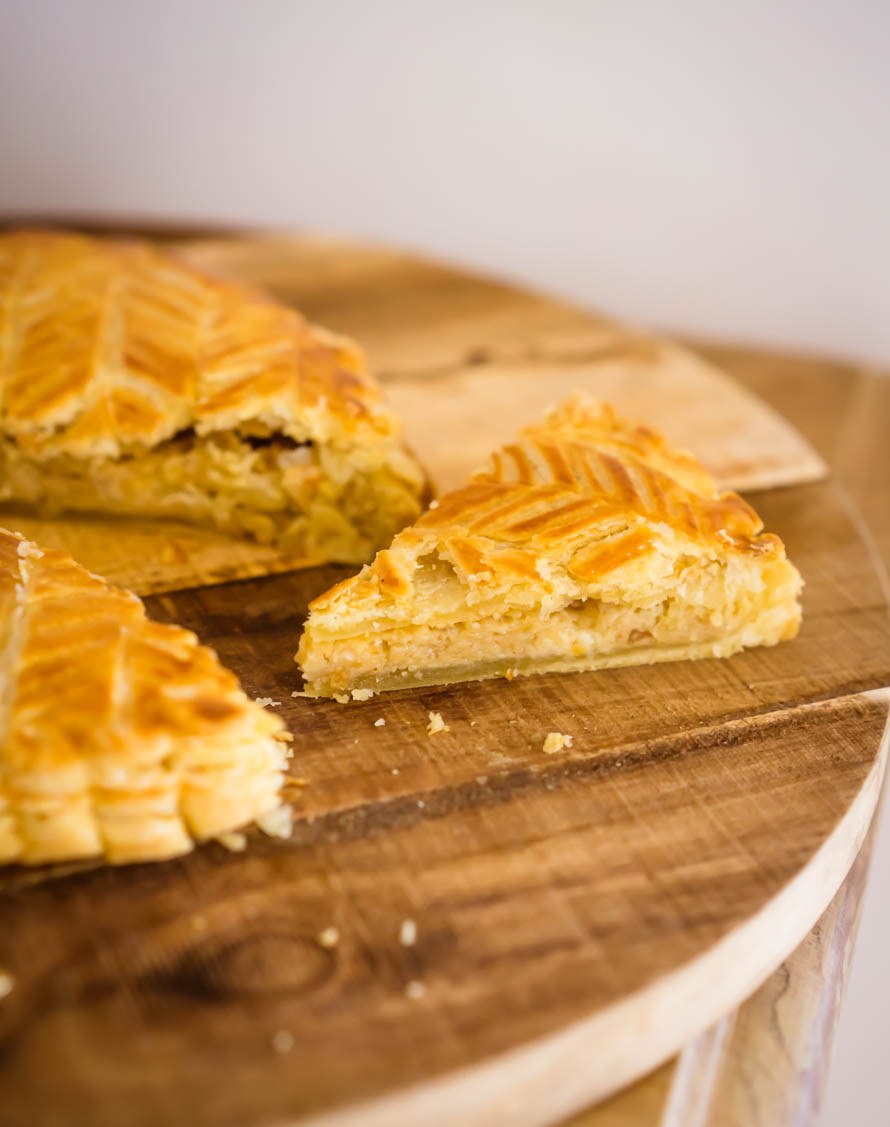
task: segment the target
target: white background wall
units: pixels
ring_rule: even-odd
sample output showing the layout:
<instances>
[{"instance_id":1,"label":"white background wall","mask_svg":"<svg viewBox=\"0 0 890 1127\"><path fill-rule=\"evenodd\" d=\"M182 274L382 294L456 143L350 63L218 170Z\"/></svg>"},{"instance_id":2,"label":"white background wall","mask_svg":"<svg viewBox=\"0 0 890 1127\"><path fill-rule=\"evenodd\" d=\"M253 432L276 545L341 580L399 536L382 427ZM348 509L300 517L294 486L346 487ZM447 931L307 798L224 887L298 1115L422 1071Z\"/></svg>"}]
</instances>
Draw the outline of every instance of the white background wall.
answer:
<instances>
[{"instance_id":1,"label":"white background wall","mask_svg":"<svg viewBox=\"0 0 890 1127\"><path fill-rule=\"evenodd\" d=\"M493 269L640 320L728 337L822 349L890 363L890 4L882 0L734 0L489 2L214 0L0 0L0 210L66 210L286 224L371 236ZM890 1083L887 1074L890 910L879 901L890 880L890 844L875 869L840 1039L825 1123L866 1126L890 1123Z\"/></svg>"}]
</instances>

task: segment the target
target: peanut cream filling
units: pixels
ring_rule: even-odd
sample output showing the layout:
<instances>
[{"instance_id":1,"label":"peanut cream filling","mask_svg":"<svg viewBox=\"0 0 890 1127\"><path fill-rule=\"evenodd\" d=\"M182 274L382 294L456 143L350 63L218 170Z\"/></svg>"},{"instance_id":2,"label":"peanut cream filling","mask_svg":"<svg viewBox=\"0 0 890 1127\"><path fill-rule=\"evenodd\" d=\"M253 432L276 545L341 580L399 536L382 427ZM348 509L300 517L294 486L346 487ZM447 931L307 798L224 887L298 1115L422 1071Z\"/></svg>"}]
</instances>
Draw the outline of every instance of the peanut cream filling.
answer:
<instances>
[{"instance_id":1,"label":"peanut cream filling","mask_svg":"<svg viewBox=\"0 0 890 1127\"><path fill-rule=\"evenodd\" d=\"M50 516L67 511L176 519L275 544L283 551L308 558L362 562L417 515L419 484L415 467L400 451L361 451L294 441L280 434L260 435L219 432L198 436L190 429L154 447L113 458L82 458L66 453L45 458L33 458L8 437L0 443L0 499L14 501Z\"/></svg>"}]
</instances>

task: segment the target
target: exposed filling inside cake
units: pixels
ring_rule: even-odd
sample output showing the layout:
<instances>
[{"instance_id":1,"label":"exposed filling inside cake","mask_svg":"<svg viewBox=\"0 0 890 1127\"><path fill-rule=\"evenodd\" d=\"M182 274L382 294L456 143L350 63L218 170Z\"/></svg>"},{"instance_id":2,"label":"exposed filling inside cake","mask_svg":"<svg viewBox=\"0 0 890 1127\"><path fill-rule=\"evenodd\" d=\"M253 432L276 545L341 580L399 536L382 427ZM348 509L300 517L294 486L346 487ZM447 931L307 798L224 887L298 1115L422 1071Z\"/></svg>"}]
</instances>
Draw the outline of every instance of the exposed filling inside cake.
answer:
<instances>
[{"instance_id":1,"label":"exposed filling inside cake","mask_svg":"<svg viewBox=\"0 0 890 1127\"><path fill-rule=\"evenodd\" d=\"M154 447L112 458L80 458L68 453L37 459L8 437L0 445L0 499L18 502L49 516L68 511L176 519L275 544L283 551L309 559L363 562L419 513L421 484L415 464L399 450L358 449L296 441L255 427L254 433L216 432L201 436L186 430Z\"/></svg>"},{"instance_id":2,"label":"exposed filling inside cake","mask_svg":"<svg viewBox=\"0 0 890 1127\"><path fill-rule=\"evenodd\" d=\"M298 655L310 693L340 696L358 688L380 690L525 673L595 668L683 658L728 656L746 646L775 643L795 633L800 611L793 599L799 580L786 560L735 559L730 564L714 559L680 559L672 571L622 601L614 592L582 590L574 583L526 606L530 591L500 592L487 603L484 592L461 583L445 560L430 556L420 561L414 575L413 607L410 613L390 619L383 604L376 605L371 619L343 615L349 631L338 633L336 612L310 622Z\"/></svg>"}]
</instances>

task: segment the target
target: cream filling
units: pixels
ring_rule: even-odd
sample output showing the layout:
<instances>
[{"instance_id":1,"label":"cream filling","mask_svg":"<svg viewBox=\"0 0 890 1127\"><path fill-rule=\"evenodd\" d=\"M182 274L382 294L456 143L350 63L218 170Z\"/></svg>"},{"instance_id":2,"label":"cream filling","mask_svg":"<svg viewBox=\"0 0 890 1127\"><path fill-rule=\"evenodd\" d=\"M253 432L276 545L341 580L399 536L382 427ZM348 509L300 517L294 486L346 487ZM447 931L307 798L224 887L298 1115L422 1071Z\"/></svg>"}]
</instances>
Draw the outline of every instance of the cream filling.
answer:
<instances>
[{"instance_id":1,"label":"cream filling","mask_svg":"<svg viewBox=\"0 0 890 1127\"><path fill-rule=\"evenodd\" d=\"M768 584L758 572L743 585L715 562L702 569L698 582L683 581L648 593L646 603L611 603L594 598L578 598L547 614L542 608L503 610L477 607L445 623L390 625L349 637L325 637L322 628L311 629L301 648L301 662L309 692L328 696L357 688L388 689L553 669L592 669L611 665L688 657L727 656L746 646L775 643L795 633L799 617L793 569L784 561L777 561L783 573L770 574Z\"/></svg>"},{"instance_id":2,"label":"cream filling","mask_svg":"<svg viewBox=\"0 0 890 1127\"><path fill-rule=\"evenodd\" d=\"M296 443L278 436L263 440L222 432L205 436L181 435L146 451L117 458L82 459L66 454L39 460L28 457L8 438L0 446L0 496L52 516L67 511L176 519L271 543L298 556L358 562L367 558L419 513L419 481L407 479L381 457L356 467L356 452Z\"/></svg>"}]
</instances>

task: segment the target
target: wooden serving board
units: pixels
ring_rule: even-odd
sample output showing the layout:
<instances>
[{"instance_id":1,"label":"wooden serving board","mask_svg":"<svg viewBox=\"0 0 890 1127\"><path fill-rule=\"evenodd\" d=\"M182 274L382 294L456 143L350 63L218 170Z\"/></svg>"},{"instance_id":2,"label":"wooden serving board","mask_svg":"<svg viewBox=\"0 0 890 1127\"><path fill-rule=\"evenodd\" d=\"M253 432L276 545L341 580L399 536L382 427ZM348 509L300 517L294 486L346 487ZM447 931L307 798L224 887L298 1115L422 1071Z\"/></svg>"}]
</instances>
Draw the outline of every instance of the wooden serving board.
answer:
<instances>
[{"instance_id":1,"label":"wooden serving board","mask_svg":"<svg viewBox=\"0 0 890 1127\"><path fill-rule=\"evenodd\" d=\"M876 816L855 862L833 900L806 938L741 1006L727 1012L719 1022L687 1044L679 1055L621 1092L562 1123L560 1127L749 1127L754 1123L776 1127L817 1127L823 1107L835 1034L842 1009L877 826ZM804 355L767 353L702 344L707 353L779 409L788 410L827 460L833 476L864 517L867 539L883 571L890 569L890 449L885 438L890 431L890 373L859 364Z\"/></svg>"},{"instance_id":2,"label":"wooden serving board","mask_svg":"<svg viewBox=\"0 0 890 1127\"><path fill-rule=\"evenodd\" d=\"M203 268L266 288L323 325L351 335L363 344L388 396L405 421L407 440L420 454L439 492L456 487L522 426L541 417L546 408L580 389L591 392L633 417L652 421L677 444L696 453L726 488L753 489L824 478L825 463L779 414L692 352L598 316L451 269L368 247L316 238L240 237L174 241L172 249ZM76 517L45 521L0 508L0 521L41 543L68 551L87 567L142 595L287 571L305 564L274 549L225 535L166 522Z\"/></svg>"},{"instance_id":3,"label":"wooden serving board","mask_svg":"<svg viewBox=\"0 0 890 1127\"><path fill-rule=\"evenodd\" d=\"M305 779L290 842L254 835L245 854L210 845L177 862L121 869L73 868L62 874L6 870L0 878L0 965L15 981L0 1007L0 1124L89 1123L98 1127L296 1125L540 1125L552 1122L644 1073L750 993L807 932L845 875L870 822L886 761L890 639L886 584L857 513L832 482L777 488L756 498L767 527L781 534L806 579L803 630L796 641L735 658L404 692L348 706L290 696L300 683L292 657L307 602L345 571L327 567L150 598L151 613L195 628L256 695L274 698L294 734L293 775ZM542 754L544 735L554 730L574 735L573 746L554 756ZM450 731L427 736L427 711L441 711ZM416 922L416 943L399 942L404 920ZM326 947L317 937L333 925L340 942Z\"/></svg>"}]
</instances>

